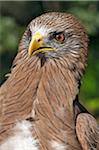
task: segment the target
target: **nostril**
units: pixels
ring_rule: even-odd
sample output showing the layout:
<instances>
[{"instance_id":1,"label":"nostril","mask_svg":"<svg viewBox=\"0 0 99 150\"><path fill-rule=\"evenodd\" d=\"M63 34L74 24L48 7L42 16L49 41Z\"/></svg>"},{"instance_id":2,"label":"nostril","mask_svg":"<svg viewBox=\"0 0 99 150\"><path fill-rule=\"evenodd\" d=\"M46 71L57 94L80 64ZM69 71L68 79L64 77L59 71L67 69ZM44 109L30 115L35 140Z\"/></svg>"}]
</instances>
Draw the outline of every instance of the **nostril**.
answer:
<instances>
[{"instance_id":1,"label":"nostril","mask_svg":"<svg viewBox=\"0 0 99 150\"><path fill-rule=\"evenodd\" d=\"M39 42L42 40L40 39L36 40Z\"/></svg>"}]
</instances>

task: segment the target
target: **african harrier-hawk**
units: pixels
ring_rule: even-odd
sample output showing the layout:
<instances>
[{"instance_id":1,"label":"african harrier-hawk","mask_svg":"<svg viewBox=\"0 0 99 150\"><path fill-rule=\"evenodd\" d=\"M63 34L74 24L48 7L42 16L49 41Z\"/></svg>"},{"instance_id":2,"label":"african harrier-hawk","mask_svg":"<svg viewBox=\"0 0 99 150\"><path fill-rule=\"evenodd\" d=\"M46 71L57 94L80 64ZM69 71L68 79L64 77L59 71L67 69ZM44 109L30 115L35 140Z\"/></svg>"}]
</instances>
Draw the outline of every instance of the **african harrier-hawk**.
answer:
<instances>
[{"instance_id":1,"label":"african harrier-hawk","mask_svg":"<svg viewBox=\"0 0 99 150\"><path fill-rule=\"evenodd\" d=\"M11 73L9 77L5 83L1 86L0 93L0 150L98 150L98 146L99 130L96 121L90 113L79 103L78 98L80 83L81 78L85 69L87 57L88 38L83 27L78 20L73 15L64 13L47 13L38 17L31 22L28 26L24 34L20 43L18 53L14 61L11 69Z\"/></svg>"}]
</instances>

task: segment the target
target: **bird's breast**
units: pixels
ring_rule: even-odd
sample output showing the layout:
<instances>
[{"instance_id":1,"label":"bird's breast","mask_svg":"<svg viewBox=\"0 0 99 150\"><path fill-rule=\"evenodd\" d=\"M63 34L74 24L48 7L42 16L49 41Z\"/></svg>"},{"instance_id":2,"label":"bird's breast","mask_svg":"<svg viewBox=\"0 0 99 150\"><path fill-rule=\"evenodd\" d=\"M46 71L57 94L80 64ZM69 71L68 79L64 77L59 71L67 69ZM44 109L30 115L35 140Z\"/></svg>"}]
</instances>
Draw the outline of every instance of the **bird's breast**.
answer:
<instances>
[{"instance_id":1,"label":"bird's breast","mask_svg":"<svg viewBox=\"0 0 99 150\"><path fill-rule=\"evenodd\" d=\"M63 68L62 70L61 66L56 65L50 62L43 66L42 70L41 74L42 73L38 87L37 92L36 98L33 104L33 114L34 120L36 120L34 124L35 136L36 134L39 138L43 146L44 145L46 147L48 145L52 147L48 149L50 150L51 149L60 143L61 146L60 147L62 146L62 148L68 144L66 143L71 143L71 145L73 145L73 143L76 143L76 145L79 145L75 134L75 125L73 113L73 104L72 106L74 96L77 91L76 91L77 84L76 86L75 79L73 82L73 78L71 74L65 69ZM73 146L69 146L70 148L71 150ZM51 142L55 144L52 144L51 146ZM56 142L57 144L54 143ZM71 141L70 139L71 137Z\"/></svg>"}]
</instances>

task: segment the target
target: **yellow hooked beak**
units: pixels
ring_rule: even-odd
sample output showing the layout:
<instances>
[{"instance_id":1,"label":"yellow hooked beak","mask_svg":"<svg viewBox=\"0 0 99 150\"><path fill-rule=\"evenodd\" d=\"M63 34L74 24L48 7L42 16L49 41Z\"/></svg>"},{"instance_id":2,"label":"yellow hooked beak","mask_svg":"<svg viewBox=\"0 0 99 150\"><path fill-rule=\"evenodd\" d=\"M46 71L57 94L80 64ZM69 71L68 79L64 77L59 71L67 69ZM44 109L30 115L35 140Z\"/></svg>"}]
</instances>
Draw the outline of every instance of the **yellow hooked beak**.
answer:
<instances>
[{"instance_id":1,"label":"yellow hooked beak","mask_svg":"<svg viewBox=\"0 0 99 150\"><path fill-rule=\"evenodd\" d=\"M45 43L44 43L42 34L40 32L36 32L33 36L31 40L29 45L28 52L29 56L34 55L40 52L50 51L55 50L49 46Z\"/></svg>"}]
</instances>

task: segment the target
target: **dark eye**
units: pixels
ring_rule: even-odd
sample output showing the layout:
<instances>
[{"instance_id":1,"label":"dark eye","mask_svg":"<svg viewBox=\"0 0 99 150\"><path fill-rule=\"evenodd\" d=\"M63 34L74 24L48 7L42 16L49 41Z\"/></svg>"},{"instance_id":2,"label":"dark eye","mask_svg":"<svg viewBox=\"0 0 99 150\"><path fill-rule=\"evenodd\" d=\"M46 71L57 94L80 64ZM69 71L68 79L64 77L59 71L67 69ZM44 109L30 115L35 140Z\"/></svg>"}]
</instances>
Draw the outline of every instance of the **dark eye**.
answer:
<instances>
[{"instance_id":1,"label":"dark eye","mask_svg":"<svg viewBox=\"0 0 99 150\"><path fill-rule=\"evenodd\" d=\"M54 38L61 43L63 43L65 39L65 37L64 33L59 33L55 35L54 34Z\"/></svg>"}]
</instances>

